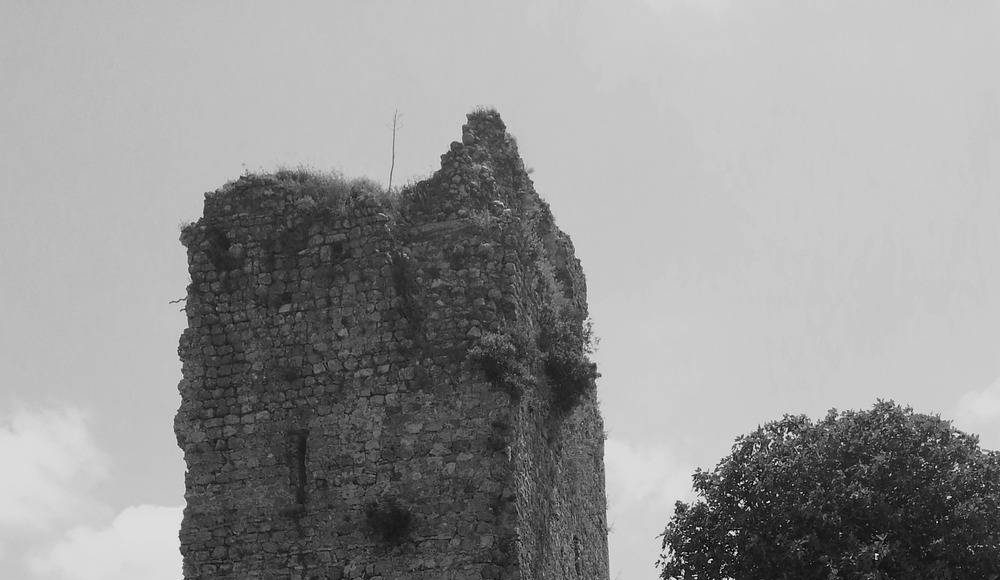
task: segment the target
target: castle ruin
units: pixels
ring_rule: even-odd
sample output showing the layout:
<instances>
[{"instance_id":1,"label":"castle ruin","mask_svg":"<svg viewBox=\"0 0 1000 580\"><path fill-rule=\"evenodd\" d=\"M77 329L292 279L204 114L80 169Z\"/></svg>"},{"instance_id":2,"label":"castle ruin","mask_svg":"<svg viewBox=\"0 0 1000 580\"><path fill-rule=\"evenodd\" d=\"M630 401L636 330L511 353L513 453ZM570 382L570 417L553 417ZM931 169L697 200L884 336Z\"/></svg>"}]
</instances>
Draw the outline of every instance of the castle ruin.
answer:
<instances>
[{"instance_id":1,"label":"castle ruin","mask_svg":"<svg viewBox=\"0 0 1000 580\"><path fill-rule=\"evenodd\" d=\"M585 279L569 238L556 227L547 204L537 196L513 141L495 111L473 112L435 174L391 197L372 185L299 171L245 176L206 196L203 217L183 230L191 277L186 304L188 324L178 347L183 369L175 431L186 462L186 507L180 535L185 579L457 579L608 580L608 560L602 423L595 394L596 369L589 360Z\"/></svg>"}]
</instances>

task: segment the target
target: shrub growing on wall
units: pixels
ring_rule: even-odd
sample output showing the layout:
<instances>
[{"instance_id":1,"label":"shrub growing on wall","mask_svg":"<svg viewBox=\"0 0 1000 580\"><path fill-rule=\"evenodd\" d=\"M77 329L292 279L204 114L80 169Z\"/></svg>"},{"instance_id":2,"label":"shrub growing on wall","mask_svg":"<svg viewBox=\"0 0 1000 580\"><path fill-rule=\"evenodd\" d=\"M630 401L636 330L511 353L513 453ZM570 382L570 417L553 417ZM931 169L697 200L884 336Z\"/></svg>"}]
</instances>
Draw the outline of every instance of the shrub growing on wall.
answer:
<instances>
[{"instance_id":1,"label":"shrub growing on wall","mask_svg":"<svg viewBox=\"0 0 1000 580\"><path fill-rule=\"evenodd\" d=\"M590 325L582 320L570 310L556 311L550 308L542 310L538 344L541 353L545 371L551 382L554 408L563 411L572 409L584 395L592 390L599 375L595 364L588 358L592 351L592 333Z\"/></svg>"},{"instance_id":2,"label":"shrub growing on wall","mask_svg":"<svg viewBox=\"0 0 1000 580\"><path fill-rule=\"evenodd\" d=\"M469 358L479 364L489 380L509 394L512 398L517 399L523 392L531 376L530 369L530 358L525 339L501 332L484 332L468 353Z\"/></svg>"}]
</instances>

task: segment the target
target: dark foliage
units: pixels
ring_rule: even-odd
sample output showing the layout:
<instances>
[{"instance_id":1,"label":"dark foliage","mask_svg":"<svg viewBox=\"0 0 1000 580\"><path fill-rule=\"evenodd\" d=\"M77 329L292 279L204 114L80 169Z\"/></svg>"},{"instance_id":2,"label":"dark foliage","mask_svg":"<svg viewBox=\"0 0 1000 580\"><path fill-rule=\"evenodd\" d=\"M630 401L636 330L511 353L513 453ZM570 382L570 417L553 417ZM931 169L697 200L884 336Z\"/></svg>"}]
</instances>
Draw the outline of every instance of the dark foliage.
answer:
<instances>
[{"instance_id":1,"label":"dark foliage","mask_svg":"<svg viewBox=\"0 0 1000 580\"><path fill-rule=\"evenodd\" d=\"M545 309L540 319L540 330L538 343L547 376L551 379L554 406L557 410L566 411L575 407L583 396L594 389L596 380L600 375L597 371L596 364L590 361L592 334L590 325L570 313L564 312L558 314L551 309Z\"/></svg>"},{"instance_id":2,"label":"dark foliage","mask_svg":"<svg viewBox=\"0 0 1000 580\"><path fill-rule=\"evenodd\" d=\"M225 231L219 225L211 224L205 228L205 239L207 243L206 253L214 268L220 271L227 271L235 269L241 266L241 261L231 254L231 243Z\"/></svg>"},{"instance_id":3,"label":"dark foliage","mask_svg":"<svg viewBox=\"0 0 1000 580\"><path fill-rule=\"evenodd\" d=\"M737 439L730 454L712 471L696 471L693 486L701 499L691 504L678 502L664 533L660 566L663 579L717 580L728 579L832 579L983 580L1000 578L1000 453L979 449L977 436L963 433L938 417L919 414L890 402L879 401L870 411L831 412L816 424L804 416L786 416Z\"/></svg>"},{"instance_id":4,"label":"dark foliage","mask_svg":"<svg viewBox=\"0 0 1000 580\"><path fill-rule=\"evenodd\" d=\"M406 509L398 505L395 501L390 499L382 502L371 502L366 505L365 510L366 521L371 531L383 541L392 544L401 544L408 538L412 525L412 514Z\"/></svg>"},{"instance_id":5,"label":"dark foliage","mask_svg":"<svg viewBox=\"0 0 1000 580\"><path fill-rule=\"evenodd\" d=\"M490 381L516 399L520 397L531 378L529 355L525 338L506 333L484 332L468 353L469 358L478 363Z\"/></svg>"}]
</instances>

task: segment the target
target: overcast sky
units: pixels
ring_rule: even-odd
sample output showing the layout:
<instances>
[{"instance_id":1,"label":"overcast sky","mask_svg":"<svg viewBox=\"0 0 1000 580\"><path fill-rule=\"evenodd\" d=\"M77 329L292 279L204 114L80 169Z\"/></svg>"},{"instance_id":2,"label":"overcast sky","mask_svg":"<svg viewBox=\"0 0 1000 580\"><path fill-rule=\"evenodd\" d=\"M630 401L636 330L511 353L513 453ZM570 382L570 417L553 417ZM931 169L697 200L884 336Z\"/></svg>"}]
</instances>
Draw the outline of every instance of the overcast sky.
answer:
<instances>
[{"instance_id":1,"label":"overcast sky","mask_svg":"<svg viewBox=\"0 0 1000 580\"><path fill-rule=\"evenodd\" d=\"M186 318L171 301L184 295L188 277L177 225L199 217L204 193L248 170L303 164L386 180L393 109L403 116L397 144L396 183L429 175L474 106L495 106L516 138L537 186L576 245L586 273L599 345L600 392L606 423L612 579L653 580L660 533L696 466L711 467L727 452L734 437L786 412L821 416L829 408L865 408L882 396L954 419L961 428L981 433L985 447L1000 447L1000 220L1000 6L999 2L673 0L446 2L51 1L5 0L0 4L0 167L0 450L0 576L33 580L177 580L181 572L176 537L183 497L183 463L172 433L180 368L175 349Z\"/></svg>"}]
</instances>

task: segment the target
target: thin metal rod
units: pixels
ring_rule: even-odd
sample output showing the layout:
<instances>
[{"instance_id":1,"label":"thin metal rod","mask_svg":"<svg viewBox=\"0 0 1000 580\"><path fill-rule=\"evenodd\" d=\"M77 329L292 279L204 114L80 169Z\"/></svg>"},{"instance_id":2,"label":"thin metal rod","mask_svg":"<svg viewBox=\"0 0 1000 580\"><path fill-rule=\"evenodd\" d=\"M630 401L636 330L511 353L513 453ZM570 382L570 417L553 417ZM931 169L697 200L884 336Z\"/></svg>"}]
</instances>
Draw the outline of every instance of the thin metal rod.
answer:
<instances>
[{"instance_id":1,"label":"thin metal rod","mask_svg":"<svg viewBox=\"0 0 1000 580\"><path fill-rule=\"evenodd\" d=\"M392 132L392 139L391 162L388 180L388 192L391 193L392 185L392 180L394 168L395 154L395 150L398 115L398 109L394 109Z\"/></svg>"}]
</instances>

